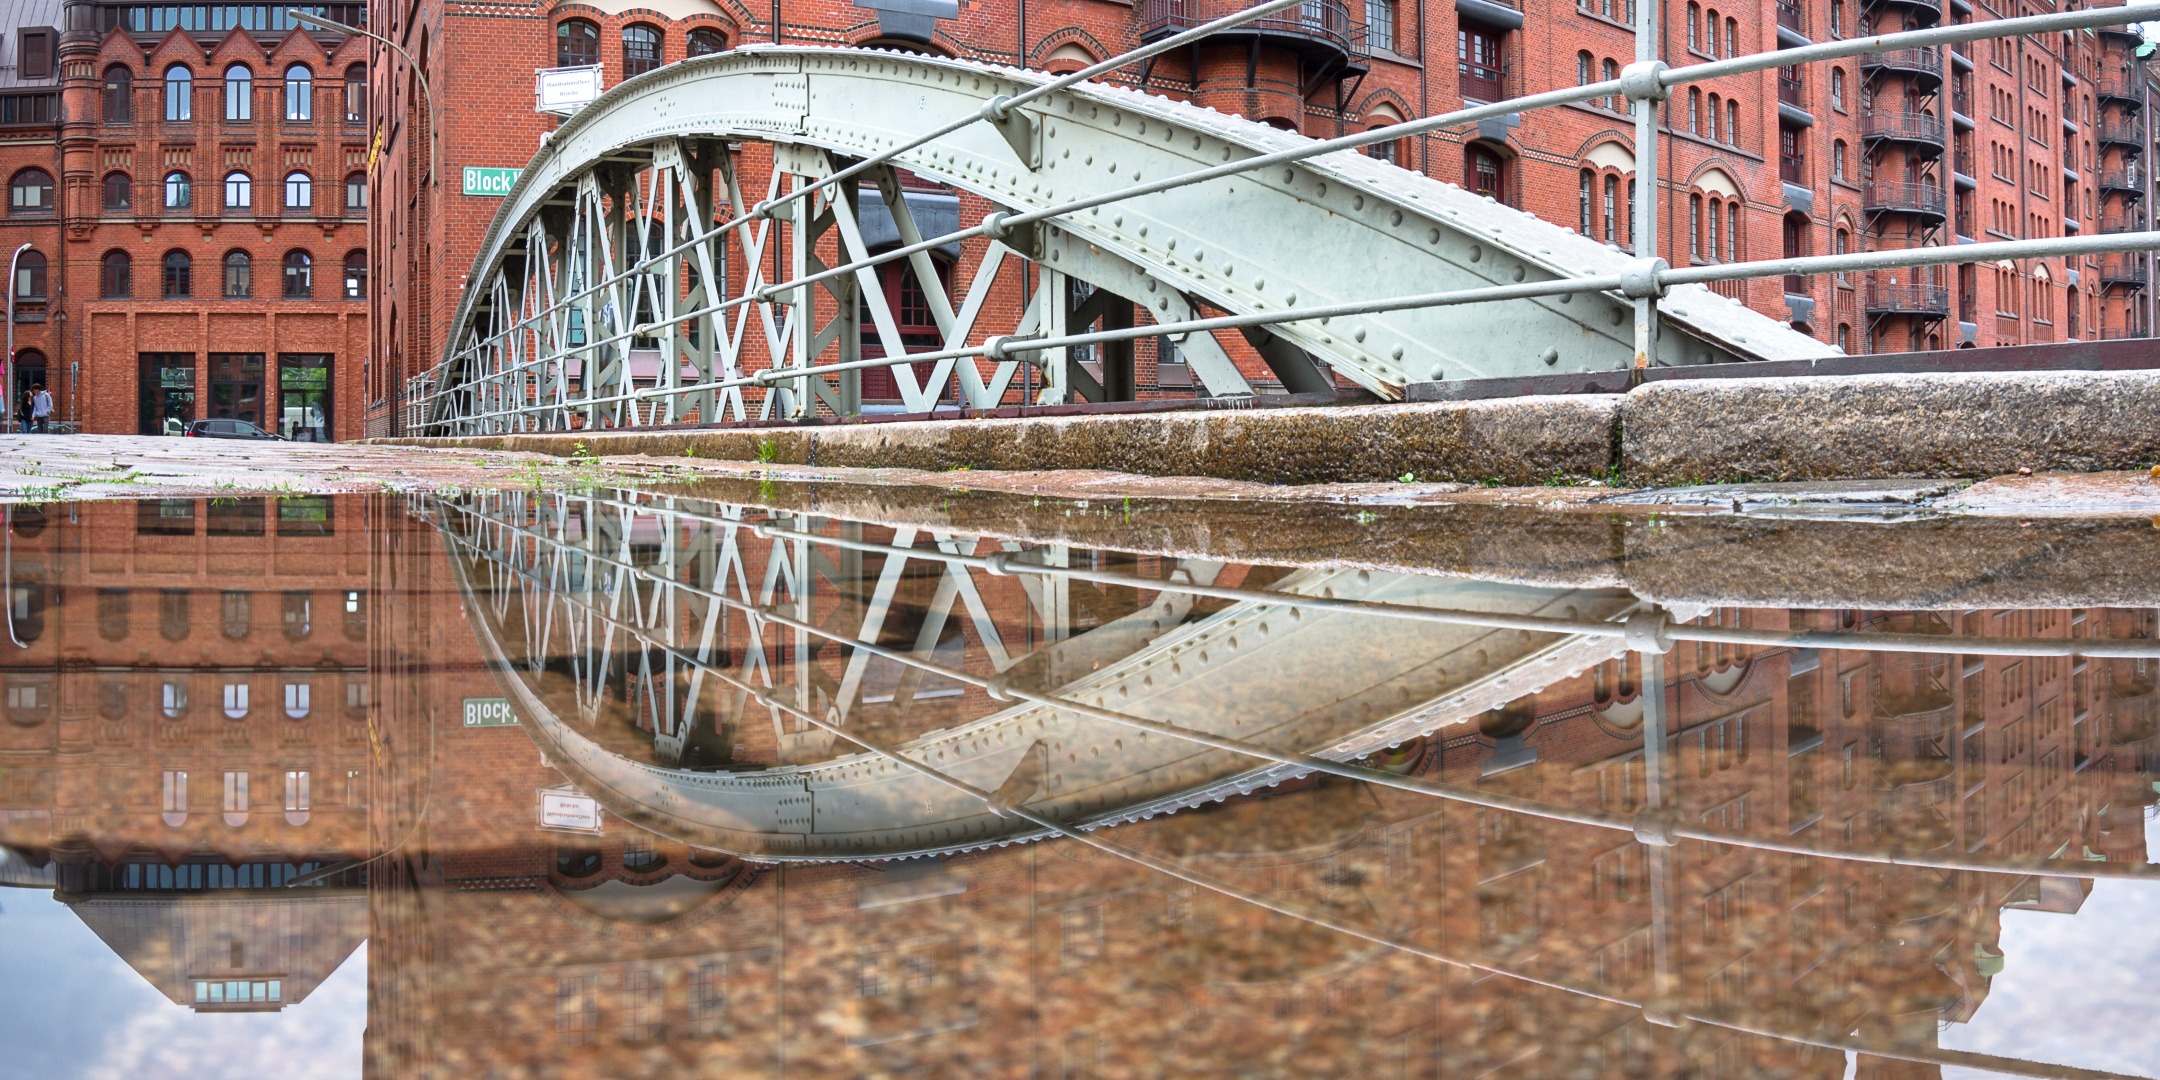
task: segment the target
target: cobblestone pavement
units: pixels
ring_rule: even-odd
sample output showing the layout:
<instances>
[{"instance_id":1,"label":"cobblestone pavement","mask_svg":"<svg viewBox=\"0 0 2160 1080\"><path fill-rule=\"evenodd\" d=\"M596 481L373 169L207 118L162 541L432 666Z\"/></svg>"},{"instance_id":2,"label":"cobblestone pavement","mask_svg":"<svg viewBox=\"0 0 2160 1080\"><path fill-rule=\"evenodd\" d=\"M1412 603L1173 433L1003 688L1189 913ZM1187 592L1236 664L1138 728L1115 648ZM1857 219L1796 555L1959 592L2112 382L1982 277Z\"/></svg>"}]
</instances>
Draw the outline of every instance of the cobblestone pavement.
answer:
<instances>
[{"instance_id":1,"label":"cobblestone pavement","mask_svg":"<svg viewBox=\"0 0 2160 1080\"><path fill-rule=\"evenodd\" d=\"M1513 505L1609 512L1616 507L1589 504L1617 493L1602 485L1498 488L1446 483L1272 485L1194 477L1154 477L1086 470L1020 472L816 467L679 457L617 456L584 459L520 452L357 444L317 444L108 435L45 436L0 434L0 501L14 502L223 494L426 492L612 486L686 485L721 478L901 485L1087 500L1125 498L1331 502L1375 506L1429 504ZM1937 512L2062 517L2160 516L2160 481L2142 471L1998 477L1955 489L1921 505ZM1654 508L1661 513L1718 511L1723 507L1682 499Z\"/></svg>"}]
</instances>

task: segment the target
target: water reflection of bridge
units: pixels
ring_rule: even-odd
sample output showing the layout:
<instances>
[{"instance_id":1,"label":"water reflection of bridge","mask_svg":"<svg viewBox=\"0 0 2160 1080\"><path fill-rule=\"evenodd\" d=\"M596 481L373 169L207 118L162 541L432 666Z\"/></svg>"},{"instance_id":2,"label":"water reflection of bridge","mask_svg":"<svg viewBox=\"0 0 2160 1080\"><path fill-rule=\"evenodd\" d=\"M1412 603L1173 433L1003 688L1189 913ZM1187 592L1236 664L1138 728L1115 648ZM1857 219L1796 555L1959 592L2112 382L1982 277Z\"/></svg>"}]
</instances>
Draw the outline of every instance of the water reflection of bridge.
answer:
<instances>
[{"instance_id":1,"label":"water reflection of bridge","mask_svg":"<svg viewBox=\"0 0 2160 1080\"><path fill-rule=\"evenodd\" d=\"M863 735L1067 824L1136 818L1252 791L1302 772L1013 696L1034 691L1200 732L1351 760L1401 744L1614 655L1615 639L1375 617L1324 605L1353 601L1531 617L1612 619L1636 608L1632 596L1607 590L1550 589L1334 568L1271 572L1194 559L1128 559L1123 569L1160 582L1154 592L1015 568L1104 569L1116 556L1019 545L666 497L501 495L436 510L464 556L485 638L496 643L542 745L618 811L693 841L762 858L853 858L949 850L1045 833L876 754L836 752L833 726ZM1180 590L1221 585L1267 590L1278 599L1223 602ZM982 554L1010 560L988 570L966 564ZM941 672L1001 680L988 688Z\"/></svg>"},{"instance_id":2,"label":"water reflection of bridge","mask_svg":"<svg viewBox=\"0 0 2160 1080\"><path fill-rule=\"evenodd\" d=\"M1957 655L1946 665L1892 654L1683 642L1659 654L1615 653L1453 713L1471 719L1369 760L1416 781L1589 817L1660 807L1709 838L1667 848L1548 814L1446 804L1379 785L1313 780L1090 836L1127 854L1066 842L872 866L802 866L739 884L667 919L630 919L649 946L623 948L608 905L524 907L453 884L436 915L482 926L459 961L482 970L496 934L549 936L568 965L506 975L489 1009L557 1001L555 1037L596 1047L595 1064L652 1053L721 1054L748 1072L956 1067L1022 1055L1080 1075L1165 1048L1222 1061L1256 1043L1331 1051L1411 1077L1506 1066L1602 1075L1694 1069L1842 1076L1845 1048L1860 1049L1862 1075L1900 1075L1944 1061L2038 1076L2078 1071L1939 1051L1934 1025L1971 1017L2001 966L1994 913L2005 908L2075 911L2086 887L2072 877L1946 869L1955 864L2128 870L2143 862L2141 809L2152 801L2137 660ZM680 606L740 616L701 663L686 645L618 624L620 666L586 690L573 681L609 625L595 618L578 650L549 651L518 680L631 776L731 767L796 776L847 757L781 762L781 735L818 733L817 719L885 750L912 747L935 769L938 735L1015 708L984 688L1065 687L1098 669L1085 640L1160 602L1143 592L1111 610L1087 580L1163 579L1194 566L1067 550L1065 654L1041 645L999 669L950 570L969 537L930 536L900 570L882 643L844 651L887 568L879 526L688 507L735 529L735 580L776 583L773 592L679 589ZM435 506L473 595L490 604L548 581L547 547L586 593L507 599L482 624L512 632L552 605L556 628L605 608L657 610L661 574L636 582L620 536L578 554L562 537L601 533L591 517L525 503L524 515ZM1765 636L1782 629L2055 641L2150 636L2149 612L1973 612L1937 625L1908 614L1726 610L1704 612L1697 626ZM654 879L653 862L695 873L699 822L649 813L614 794L640 825L591 856L615 884ZM1050 639L1037 589L1057 575L990 575L976 559L969 575L1000 644ZM736 702L693 699L715 736L690 727L667 752L653 704L625 705L626 691L687 682L700 665ZM839 718L833 691L864 652L862 684L944 710L911 721L864 699ZM1779 853L1775 844L1914 851L1947 864L1916 867ZM1955 777L1948 800L1912 800L1902 772L1946 753ZM818 567L809 619L772 559ZM845 1047L811 1048L799 1006L843 1026ZM526 871L545 897L577 894L558 864ZM1179 627L1237 612L1236 599L1200 597ZM911 614L950 589L954 633ZM721 1043L706 1002L722 978L731 1008ZM1062 683L1027 665L1043 654L1078 658ZM1212 581L1285 588L1232 564ZM448 985L479 977L462 967L435 973ZM1938 736L1942 687L1955 722Z\"/></svg>"}]
</instances>

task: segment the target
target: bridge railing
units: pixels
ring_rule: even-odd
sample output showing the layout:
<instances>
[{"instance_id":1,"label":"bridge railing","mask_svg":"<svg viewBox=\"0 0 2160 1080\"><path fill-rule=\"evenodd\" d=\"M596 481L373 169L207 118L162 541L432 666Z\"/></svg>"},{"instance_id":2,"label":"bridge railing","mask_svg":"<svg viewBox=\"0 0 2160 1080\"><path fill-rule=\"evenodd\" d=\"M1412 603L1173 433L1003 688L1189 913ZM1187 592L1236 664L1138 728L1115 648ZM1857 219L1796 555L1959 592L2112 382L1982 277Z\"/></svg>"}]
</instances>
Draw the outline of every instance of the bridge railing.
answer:
<instances>
[{"instance_id":1,"label":"bridge railing","mask_svg":"<svg viewBox=\"0 0 2160 1080\"><path fill-rule=\"evenodd\" d=\"M1280 309L1250 314L1177 320L1078 334L999 335L975 345L824 364L782 367L684 385L657 385L578 397L576 407L625 406L634 418L638 402L776 385L907 363L1022 360L1064 349L1194 333L1257 328L1384 312L1594 293L1617 293L1635 306L1634 367L1647 367L1655 353L1658 300L1670 286L1744 279L2143 251L2160 247L2160 232L2141 231L2127 221L2089 236L1928 247L1676 267L1655 256L1660 184L1638 184L1632 213L1637 257L1625 272ZM754 292L670 315L677 322L715 316L950 245L1011 236L1026 227L1180 187L1555 106L1617 96L1635 104L1637 176L1655 176L1661 132L1653 105L1682 85L1843 58L1917 50L1990 39L2160 20L2160 2L1969 23L1834 41L1671 68L1656 56L1658 4L1637 4L1638 59L1614 79L1549 90L1267 153L1032 210L991 213L977 223L870 256L762 286ZM978 122L1007 123L1020 106L1095 76L1291 8L1306 0L1270 0L1016 94L992 98L975 111L765 202L664 249L634 259L534 312L498 315L495 325L449 345L444 359L409 382L411 402L424 413L417 433L528 431L567 413L560 405L529 400L529 379L651 334L648 326L596 326L579 344L536 355L503 355L510 337L539 327L697 245L774 218L783 207L892 163L895 157Z\"/></svg>"}]
</instances>

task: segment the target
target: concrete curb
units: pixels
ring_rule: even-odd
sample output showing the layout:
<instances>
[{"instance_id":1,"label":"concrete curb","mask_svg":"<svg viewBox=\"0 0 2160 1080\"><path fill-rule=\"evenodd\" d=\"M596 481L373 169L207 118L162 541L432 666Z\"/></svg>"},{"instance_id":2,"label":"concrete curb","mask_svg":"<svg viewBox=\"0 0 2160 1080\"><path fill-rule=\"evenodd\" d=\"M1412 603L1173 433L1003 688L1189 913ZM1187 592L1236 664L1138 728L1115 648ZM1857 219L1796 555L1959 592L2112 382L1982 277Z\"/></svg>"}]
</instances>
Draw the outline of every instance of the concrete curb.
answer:
<instances>
[{"instance_id":1,"label":"concrete curb","mask_svg":"<svg viewBox=\"0 0 2160 1080\"><path fill-rule=\"evenodd\" d=\"M1602 477L1610 463L1620 399L1612 394L1470 402L1007 419L958 420L644 433L551 434L410 439L408 444L572 454L673 456L769 461L779 464L942 471L960 468L1010 470L1087 469L1155 475L1183 475L1284 484L1393 481L1408 473L1424 480L1537 484L1555 477Z\"/></svg>"},{"instance_id":2,"label":"concrete curb","mask_svg":"<svg viewBox=\"0 0 2160 1080\"><path fill-rule=\"evenodd\" d=\"M1775 378L1660 382L1638 387L1624 398L1619 453L1627 483L1655 486L1753 480L1804 481L1915 478L1980 478L2030 468L2035 472L2084 472L2134 468L2160 460L2160 371L1860 375L1830 378Z\"/></svg>"},{"instance_id":3,"label":"concrete curb","mask_svg":"<svg viewBox=\"0 0 2160 1080\"><path fill-rule=\"evenodd\" d=\"M2160 461L2160 371L2060 371L1654 381L1630 392L1384 405L636 432L565 433L381 441L554 454L687 456L803 465L868 468L1039 470L1085 469L1285 484L1388 482L1413 473L1419 480L1535 485L1556 479L1608 478L1633 485L1911 478L1980 478L2019 470L2079 472L2133 468Z\"/></svg>"}]
</instances>

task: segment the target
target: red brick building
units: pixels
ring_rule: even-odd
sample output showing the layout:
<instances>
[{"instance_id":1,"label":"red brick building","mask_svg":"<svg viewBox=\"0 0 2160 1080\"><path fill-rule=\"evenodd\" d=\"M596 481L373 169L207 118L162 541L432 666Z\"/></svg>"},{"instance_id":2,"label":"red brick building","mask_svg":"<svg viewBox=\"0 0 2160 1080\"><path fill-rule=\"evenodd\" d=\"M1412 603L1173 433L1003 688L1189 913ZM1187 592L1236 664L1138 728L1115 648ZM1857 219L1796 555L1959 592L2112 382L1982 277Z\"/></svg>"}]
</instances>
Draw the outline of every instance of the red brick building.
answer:
<instances>
[{"instance_id":1,"label":"red brick building","mask_svg":"<svg viewBox=\"0 0 2160 1080\"><path fill-rule=\"evenodd\" d=\"M349 411L366 348L364 50L336 35L309 35L291 22L283 4L157 7L79 2L18 5L5 47L11 62L0 75L0 157L11 191L0 234L10 253L25 243L14 282L17 393L34 382L54 391L57 418L90 433L161 433L198 418L239 417L300 440L351 437L360 415ZM362 20L365 11L355 5L331 12Z\"/></svg>"},{"instance_id":2,"label":"red brick building","mask_svg":"<svg viewBox=\"0 0 2160 1080\"><path fill-rule=\"evenodd\" d=\"M1676 265L2145 228L2148 70L2133 57L2136 34L2116 29L1860 58L1716 81L1677 92L1664 109L1659 250ZM437 103L431 117L404 62L378 49L373 92L384 117L375 242L382 295L371 315L382 362L366 391L383 427L400 378L434 362L472 257L498 202L443 182L462 166L520 166L556 121L532 112L528 69L598 63L608 83L690 55L760 42L893 47L1064 72L1238 8L1238 2L1058 0L948 5L790 0L775 7L691 0L661 9L578 3L487 5L428 0L375 8L376 26L422 60ZM1627 0L1458 0L1451 5L1392 0L1322 0L1109 78L1321 138L1610 76L1635 55ZM1729 283L1720 291L1853 353L2139 336L2151 326L2147 255ZM1474 124L1374 148L1402 166L1470 187L1613 244L1628 245L1634 134L1625 101L1598 101ZM1660 53L1673 65L1879 32L2042 11L1945 0L1772 0L1735 8L1696 1L1668 11ZM1226 342L1258 381L1268 377L1251 355Z\"/></svg>"}]
</instances>

